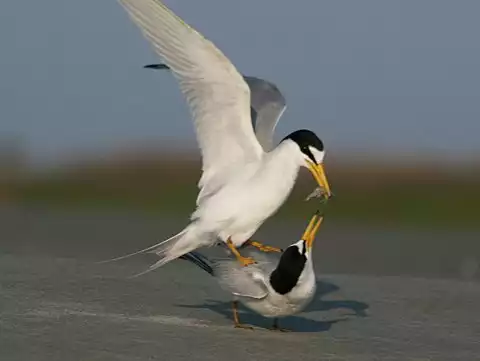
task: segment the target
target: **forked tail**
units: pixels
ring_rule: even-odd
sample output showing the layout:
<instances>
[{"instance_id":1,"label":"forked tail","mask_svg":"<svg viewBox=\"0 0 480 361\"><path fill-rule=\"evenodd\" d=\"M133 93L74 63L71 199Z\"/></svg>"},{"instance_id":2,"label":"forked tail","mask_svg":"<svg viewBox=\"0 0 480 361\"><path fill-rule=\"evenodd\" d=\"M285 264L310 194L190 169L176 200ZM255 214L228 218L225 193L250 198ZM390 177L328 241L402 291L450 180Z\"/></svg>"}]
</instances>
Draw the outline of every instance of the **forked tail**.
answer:
<instances>
[{"instance_id":1,"label":"forked tail","mask_svg":"<svg viewBox=\"0 0 480 361\"><path fill-rule=\"evenodd\" d=\"M137 277L152 271L181 256L201 246L202 235L199 235L196 228L193 224L191 224L179 233L166 240L144 249L132 253L112 259L99 262L102 263L106 263L121 260L140 254L153 253L158 255L160 259L146 270L131 277Z\"/></svg>"},{"instance_id":2,"label":"forked tail","mask_svg":"<svg viewBox=\"0 0 480 361\"><path fill-rule=\"evenodd\" d=\"M179 233L173 236L168 239L149 247L129 254L111 259L98 262L100 264L112 262L128 258L139 254L152 253L156 253L157 248L159 248L166 243L171 242L176 240L185 234L187 229L184 229Z\"/></svg>"}]
</instances>

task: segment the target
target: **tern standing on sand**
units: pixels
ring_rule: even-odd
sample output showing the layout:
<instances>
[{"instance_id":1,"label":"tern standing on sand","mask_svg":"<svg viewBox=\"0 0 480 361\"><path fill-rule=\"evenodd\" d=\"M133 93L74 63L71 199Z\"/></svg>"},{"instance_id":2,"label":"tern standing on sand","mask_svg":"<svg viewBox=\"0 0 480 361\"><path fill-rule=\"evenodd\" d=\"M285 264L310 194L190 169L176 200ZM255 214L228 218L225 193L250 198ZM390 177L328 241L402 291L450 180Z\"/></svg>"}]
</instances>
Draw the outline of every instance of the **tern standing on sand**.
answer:
<instances>
[{"instance_id":1,"label":"tern standing on sand","mask_svg":"<svg viewBox=\"0 0 480 361\"><path fill-rule=\"evenodd\" d=\"M278 326L278 318L292 315L300 312L310 303L314 296L316 289L316 279L313 264L312 249L316 234L323 220L323 216L316 212L312 218L299 241L294 242L282 253L278 260L265 257L257 264L247 267L240 267L237 261L227 260L216 260L212 261L198 252L193 251L180 257L191 262L207 272L216 279L222 288L232 294L233 300L232 304L235 327L252 329L252 327L240 323L238 312L238 302L242 302L247 307L265 317L274 319L272 330L286 331ZM257 259L261 255L255 255Z\"/></svg>"}]
</instances>

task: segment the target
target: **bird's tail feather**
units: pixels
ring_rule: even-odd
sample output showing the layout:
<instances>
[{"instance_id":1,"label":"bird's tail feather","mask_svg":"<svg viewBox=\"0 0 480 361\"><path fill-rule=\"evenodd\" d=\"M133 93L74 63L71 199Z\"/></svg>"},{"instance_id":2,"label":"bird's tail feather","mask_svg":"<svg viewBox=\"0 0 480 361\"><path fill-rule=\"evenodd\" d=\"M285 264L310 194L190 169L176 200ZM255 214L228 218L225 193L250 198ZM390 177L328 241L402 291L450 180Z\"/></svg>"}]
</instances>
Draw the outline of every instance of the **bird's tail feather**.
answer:
<instances>
[{"instance_id":1,"label":"bird's tail feather","mask_svg":"<svg viewBox=\"0 0 480 361\"><path fill-rule=\"evenodd\" d=\"M191 224L186 230L181 232L177 235L159 244L154 248L150 247L148 252L154 253L160 257L160 259L144 271L133 276L130 278L134 278L150 272L166 264L167 263L193 251L197 248L208 243L210 239L200 232L200 234L195 226Z\"/></svg>"},{"instance_id":2,"label":"bird's tail feather","mask_svg":"<svg viewBox=\"0 0 480 361\"><path fill-rule=\"evenodd\" d=\"M129 277L130 279L138 277L148 273L162 266L171 260L173 260L165 257L164 257L149 267L145 270L141 272Z\"/></svg>"},{"instance_id":3,"label":"bird's tail feather","mask_svg":"<svg viewBox=\"0 0 480 361\"><path fill-rule=\"evenodd\" d=\"M184 230L166 240L160 242L154 245L144 249L122 256L107 260L101 261L99 262L100 264L105 263L107 263L124 259L131 257L135 255L147 253L157 253L159 249L161 249L165 244L173 242L177 240L183 236L187 231L187 227Z\"/></svg>"}]
</instances>

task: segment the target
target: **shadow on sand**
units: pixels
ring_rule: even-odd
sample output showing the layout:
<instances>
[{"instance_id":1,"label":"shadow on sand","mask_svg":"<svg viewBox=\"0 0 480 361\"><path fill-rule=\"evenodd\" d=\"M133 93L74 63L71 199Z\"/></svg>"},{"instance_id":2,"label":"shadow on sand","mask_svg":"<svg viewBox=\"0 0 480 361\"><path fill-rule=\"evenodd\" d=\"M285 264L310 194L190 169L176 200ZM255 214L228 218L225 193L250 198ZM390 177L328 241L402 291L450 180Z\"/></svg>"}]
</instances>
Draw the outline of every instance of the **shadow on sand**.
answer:
<instances>
[{"instance_id":1,"label":"shadow on sand","mask_svg":"<svg viewBox=\"0 0 480 361\"><path fill-rule=\"evenodd\" d=\"M338 309L344 309L352 311L354 313L345 317L327 321L310 319L302 316L292 316L279 319L280 326L295 332L323 332L327 331L335 324L339 322L349 320L348 316L367 317L366 309L370 306L363 302L351 300L322 300L323 297L340 289L336 284L323 281L317 282L317 292L315 298L305 311L307 312L322 311L326 311ZM202 304L190 305L180 304L176 306L181 307L195 309L208 309L225 317L233 322L232 303L215 300L207 300ZM273 325L273 320L261 316L248 310L244 307L239 309L240 321L244 324L262 328L269 328Z\"/></svg>"}]
</instances>

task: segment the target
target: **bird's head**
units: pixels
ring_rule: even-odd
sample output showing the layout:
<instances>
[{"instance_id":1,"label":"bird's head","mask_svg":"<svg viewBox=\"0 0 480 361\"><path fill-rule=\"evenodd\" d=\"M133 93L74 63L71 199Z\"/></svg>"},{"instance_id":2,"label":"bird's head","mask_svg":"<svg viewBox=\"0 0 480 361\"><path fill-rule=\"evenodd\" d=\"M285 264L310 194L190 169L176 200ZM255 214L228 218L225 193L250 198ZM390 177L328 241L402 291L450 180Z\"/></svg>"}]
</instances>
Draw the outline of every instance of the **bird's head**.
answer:
<instances>
[{"instance_id":1,"label":"bird's head","mask_svg":"<svg viewBox=\"0 0 480 361\"><path fill-rule=\"evenodd\" d=\"M276 269L272 273L270 277L270 283L276 292L283 295L291 291L298 283L305 271L310 274L313 273L312 246L316 235L324 218L317 211L310 221L300 240L290 245L282 254Z\"/></svg>"},{"instance_id":2,"label":"bird's head","mask_svg":"<svg viewBox=\"0 0 480 361\"><path fill-rule=\"evenodd\" d=\"M294 132L285 137L281 142L290 141L297 145L296 149L299 153L299 158L301 162L301 165L309 169L315 179L320 187L325 190L325 193L328 199L332 195L326 176L323 165L325 153L323 142L321 140L313 131L302 129Z\"/></svg>"}]
</instances>

